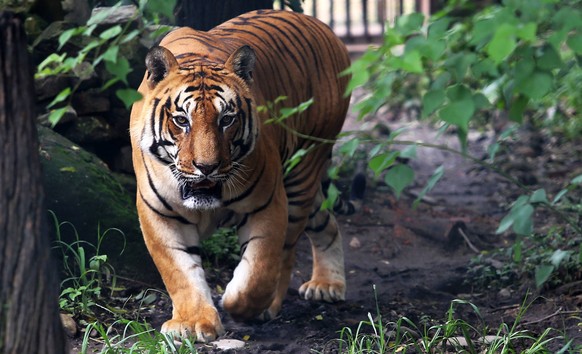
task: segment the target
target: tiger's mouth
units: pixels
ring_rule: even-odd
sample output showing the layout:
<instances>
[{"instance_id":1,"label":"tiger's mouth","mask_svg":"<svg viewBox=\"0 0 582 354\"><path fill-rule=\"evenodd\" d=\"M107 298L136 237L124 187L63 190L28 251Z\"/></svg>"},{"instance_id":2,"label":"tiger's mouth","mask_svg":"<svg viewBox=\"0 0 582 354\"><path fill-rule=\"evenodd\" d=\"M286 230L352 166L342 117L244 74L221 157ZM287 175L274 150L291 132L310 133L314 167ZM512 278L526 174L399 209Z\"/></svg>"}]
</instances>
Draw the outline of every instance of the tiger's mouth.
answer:
<instances>
[{"instance_id":1,"label":"tiger's mouth","mask_svg":"<svg viewBox=\"0 0 582 354\"><path fill-rule=\"evenodd\" d=\"M190 198L208 198L221 199L221 184L222 183L206 179L199 182L186 182L181 184L180 190L182 199L186 200Z\"/></svg>"}]
</instances>

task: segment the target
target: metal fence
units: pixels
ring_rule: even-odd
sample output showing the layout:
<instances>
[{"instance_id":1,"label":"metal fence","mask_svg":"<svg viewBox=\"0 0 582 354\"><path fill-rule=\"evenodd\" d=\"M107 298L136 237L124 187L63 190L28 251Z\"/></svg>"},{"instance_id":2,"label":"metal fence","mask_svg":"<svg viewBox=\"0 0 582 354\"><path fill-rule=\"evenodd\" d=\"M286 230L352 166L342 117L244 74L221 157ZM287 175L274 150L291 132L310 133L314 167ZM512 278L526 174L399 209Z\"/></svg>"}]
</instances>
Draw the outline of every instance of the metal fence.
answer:
<instances>
[{"instance_id":1,"label":"metal fence","mask_svg":"<svg viewBox=\"0 0 582 354\"><path fill-rule=\"evenodd\" d=\"M326 0L306 0L302 2L304 13L314 16L326 23L332 28L337 35L341 37L344 41L352 43L357 42L374 42L381 39L386 25L392 25L397 18L403 14L414 12L422 12L426 14L430 12L430 0Z\"/></svg>"}]
</instances>

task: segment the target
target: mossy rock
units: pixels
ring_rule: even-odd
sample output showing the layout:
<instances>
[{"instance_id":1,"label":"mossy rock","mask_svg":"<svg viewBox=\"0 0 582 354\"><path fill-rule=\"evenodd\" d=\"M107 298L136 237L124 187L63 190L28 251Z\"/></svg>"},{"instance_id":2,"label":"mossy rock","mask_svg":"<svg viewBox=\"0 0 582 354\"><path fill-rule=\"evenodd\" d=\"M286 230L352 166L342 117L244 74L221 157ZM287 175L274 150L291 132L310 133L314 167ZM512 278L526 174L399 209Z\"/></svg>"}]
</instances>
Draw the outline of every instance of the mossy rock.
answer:
<instances>
[{"instance_id":1,"label":"mossy rock","mask_svg":"<svg viewBox=\"0 0 582 354\"><path fill-rule=\"evenodd\" d=\"M38 126L47 208L52 211L60 223L64 222L68 224L61 227L61 238L68 243L74 242L76 236L94 245L98 245L98 233L108 232L100 247L100 254L108 255L117 272L141 281L145 281L155 285L160 284L160 278L143 241L133 198L100 159L50 129ZM51 230L57 230L51 218ZM121 230L124 234L111 230L112 227ZM91 247L84 247L89 252Z\"/></svg>"}]
</instances>

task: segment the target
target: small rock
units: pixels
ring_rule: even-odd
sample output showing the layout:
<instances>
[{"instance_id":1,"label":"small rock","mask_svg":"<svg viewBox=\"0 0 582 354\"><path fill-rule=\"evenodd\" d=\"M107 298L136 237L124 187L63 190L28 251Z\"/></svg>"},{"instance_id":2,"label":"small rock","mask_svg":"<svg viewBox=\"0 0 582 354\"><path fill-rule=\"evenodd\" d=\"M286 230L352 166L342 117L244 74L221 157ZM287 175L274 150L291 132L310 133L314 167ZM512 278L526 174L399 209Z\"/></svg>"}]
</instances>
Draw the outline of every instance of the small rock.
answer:
<instances>
[{"instance_id":1,"label":"small rock","mask_svg":"<svg viewBox=\"0 0 582 354\"><path fill-rule=\"evenodd\" d=\"M358 238L354 236L351 240L349 244L349 246L355 249L359 249L361 247L361 243Z\"/></svg>"},{"instance_id":2,"label":"small rock","mask_svg":"<svg viewBox=\"0 0 582 354\"><path fill-rule=\"evenodd\" d=\"M111 7L97 7L92 10L91 17L101 16L99 13L108 12L107 16L98 23L101 25L105 25L124 24L133 20L139 16L138 9L135 5L123 5L125 6L120 6L113 10Z\"/></svg>"},{"instance_id":3,"label":"small rock","mask_svg":"<svg viewBox=\"0 0 582 354\"><path fill-rule=\"evenodd\" d=\"M63 327L67 336L72 338L76 336L78 329L77 330L77 325L72 315L68 314L62 314L61 312L60 316Z\"/></svg>"},{"instance_id":4,"label":"small rock","mask_svg":"<svg viewBox=\"0 0 582 354\"><path fill-rule=\"evenodd\" d=\"M511 291L507 288L503 288L499 290L498 295L499 297L504 298L509 298L511 295Z\"/></svg>"},{"instance_id":5,"label":"small rock","mask_svg":"<svg viewBox=\"0 0 582 354\"><path fill-rule=\"evenodd\" d=\"M222 350L239 349L244 348L245 344L245 342L240 340L232 339L220 339L218 340L210 343L213 345L218 349Z\"/></svg>"}]
</instances>

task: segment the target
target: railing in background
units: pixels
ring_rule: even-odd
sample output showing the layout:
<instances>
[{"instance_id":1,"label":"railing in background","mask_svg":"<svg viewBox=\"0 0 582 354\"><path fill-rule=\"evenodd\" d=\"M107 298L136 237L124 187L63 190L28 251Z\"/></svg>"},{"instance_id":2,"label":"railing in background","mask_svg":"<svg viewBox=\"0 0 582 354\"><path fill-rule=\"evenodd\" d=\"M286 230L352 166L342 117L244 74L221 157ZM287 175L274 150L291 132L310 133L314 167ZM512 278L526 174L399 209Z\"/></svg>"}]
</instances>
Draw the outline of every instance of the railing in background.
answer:
<instances>
[{"instance_id":1,"label":"railing in background","mask_svg":"<svg viewBox=\"0 0 582 354\"><path fill-rule=\"evenodd\" d=\"M397 18L402 15L413 12L424 12L426 17L430 12L430 0L310 0L306 0L302 2L304 13L315 17L328 24L334 31L339 36L346 42L373 42L381 40L386 24L392 25Z\"/></svg>"}]
</instances>

